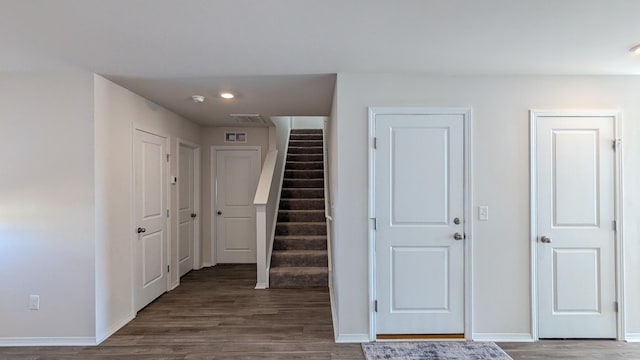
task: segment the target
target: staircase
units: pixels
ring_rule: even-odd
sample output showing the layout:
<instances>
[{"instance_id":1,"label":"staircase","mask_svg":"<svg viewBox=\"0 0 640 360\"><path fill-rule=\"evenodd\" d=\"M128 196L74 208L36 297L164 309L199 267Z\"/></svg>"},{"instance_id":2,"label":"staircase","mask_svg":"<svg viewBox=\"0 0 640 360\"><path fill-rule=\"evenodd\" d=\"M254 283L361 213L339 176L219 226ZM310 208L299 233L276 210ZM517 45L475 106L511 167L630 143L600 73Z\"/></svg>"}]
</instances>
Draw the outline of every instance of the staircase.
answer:
<instances>
[{"instance_id":1,"label":"staircase","mask_svg":"<svg viewBox=\"0 0 640 360\"><path fill-rule=\"evenodd\" d=\"M292 129L289 142L277 222L269 276L269 283L271 288L328 287L328 266L324 189L323 149L322 130L312 130Z\"/></svg>"}]
</instances>

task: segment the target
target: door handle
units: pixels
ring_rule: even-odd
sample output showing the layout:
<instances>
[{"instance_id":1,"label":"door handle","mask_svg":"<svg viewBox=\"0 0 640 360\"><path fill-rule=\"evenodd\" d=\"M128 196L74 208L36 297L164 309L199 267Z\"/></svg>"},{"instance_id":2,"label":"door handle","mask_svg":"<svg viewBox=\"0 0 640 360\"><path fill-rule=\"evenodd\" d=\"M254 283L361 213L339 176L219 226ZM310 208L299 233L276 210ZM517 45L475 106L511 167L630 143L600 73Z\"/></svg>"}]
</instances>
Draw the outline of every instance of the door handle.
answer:
<instances>
[{"instance_id":1,"label":"door handle","mask_svg":"<svg viewBox=\"0 0 640 360\"><path fill-rule=\"evenodd\" d=\"M454 237L455 240L462 240L464 238L463 235L457 232L456 232L453 237Z\"/></svg>"},{"instance_id":2,"label":"door handle","mask_svg":"<svg viewBox=\"0 0 640 360\"><path fill-rule=\"evenodd\" d=\"M222 215L222 211L217 211L217 215Z\"/></svg>"},{"instance_id":3,"label":"door handle","mask_svg":"<svg viewBox=\"0 0 640 360\"><path fill-rule=\"evenodd\" d=\"M143 227L139 227L138 226L137 231L138 234L146 232L146 228Z\"/></svg>"},{"instance_id":4,"label":"door handle","mask_svg":"<svg viewBox=\"0 0 640 360\"><path fill-rule=\"evenodd\" d=\"M190 216L192 217L190 218L195 218L197 215L194 213L193 212Z\"/></svg>"},{"instance_id":5,"label":"door handle","mask_svg":"<svg viewBox=\"0 0 640 360\"><path fill-rule=\"evenodd\" d=\"M540 242L545 243L551 243L552 241L552 239L546 236L542 236L540 239Z\"/></svg>"}]
</instances>

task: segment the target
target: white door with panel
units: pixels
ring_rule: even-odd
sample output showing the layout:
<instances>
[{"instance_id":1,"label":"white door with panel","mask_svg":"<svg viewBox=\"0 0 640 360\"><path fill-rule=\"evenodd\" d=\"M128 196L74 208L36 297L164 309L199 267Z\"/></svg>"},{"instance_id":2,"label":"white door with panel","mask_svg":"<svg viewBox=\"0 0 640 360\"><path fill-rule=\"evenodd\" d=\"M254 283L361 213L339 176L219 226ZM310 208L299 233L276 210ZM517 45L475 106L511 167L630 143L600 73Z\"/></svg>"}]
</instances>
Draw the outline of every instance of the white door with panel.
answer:
<instances>
[{"instance_id":1,"label":"white door with panel","mask_svg":"<svg viewBox=\"0 0 640 360\"><path fill-rule=\"evenodd\" d=\"M134 261L135 265L135 303L136 311L141 309L162 294L167 291L167 181L167 151L166 138L136 129L134 133L134 144L135 220L136 224L135 257Z\"/></svg>"},{"instance_id":2,"label":"white door with panel","mask_svg":"<svg viewBox=\"0 0 640 360\"><path fill-rule=\"evenodd\" d=\"M395 115L376 114L375 121L376 150L375 156L375 215L377 222L375 233L375 283L378 306L376 316L376 334L464 334L464 132L465 120L463 114Z\"/></svg>"},{"instance_id":3,"label":"white door with panel","mask_svg":"<svg viewBox=\"0 0 640 360\"><path fill-rule=\"evenodd\" d=\"M615 256L616 236L614 228L615 213L615 187L614 118L593 116L549 116L537 115L534 120L536 133L535 152L537 218L537 258L539 338L616 338L616 307Z\"/></svg>"},{"instance_id":4,"label":"white door with panel","mask_svg":"<svg viewBox=\"0 0 640 360\"><path fill-rule=\"evenodd\" d=\"M178 155L178 203L178 253L179 275L183 276L194 268L194 255L195 257L194 239L196 231L196 219L197 215L196 211L195 198L196 189L195 172L196 163L195 154L195 148L180 143Z\"/></svg>"},{"instance_id":5,"label":"white door with panel","mask_svg":"<svg viewBox=\"0 0 640 360\"><path fill-rule=\"evenodd\" d=\"M222 263L256 263L256 210L253 203L260 173L260 158L258 150L216 150L216 220L217 262Z\"/></svg>"}]
</instances>

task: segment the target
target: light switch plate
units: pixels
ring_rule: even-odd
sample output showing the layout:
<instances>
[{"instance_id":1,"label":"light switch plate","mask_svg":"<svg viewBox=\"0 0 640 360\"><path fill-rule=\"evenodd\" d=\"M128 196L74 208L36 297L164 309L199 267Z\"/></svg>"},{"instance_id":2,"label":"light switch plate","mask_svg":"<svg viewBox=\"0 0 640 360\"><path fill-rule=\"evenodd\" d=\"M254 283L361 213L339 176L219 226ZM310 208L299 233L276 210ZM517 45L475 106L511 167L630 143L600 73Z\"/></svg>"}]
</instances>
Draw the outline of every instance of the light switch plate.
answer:
<instances>
[{"instance_id":1,"label":"light switch plate","mask_svg":"<svg viewBox=\"0 0 640 360\"><path fill-rule=\"evenodd\" d=\"M478 211L478 219L481 221L488 221L489 215L489 211L488 206L479 206Z\"/></svg>"}]
</instances>

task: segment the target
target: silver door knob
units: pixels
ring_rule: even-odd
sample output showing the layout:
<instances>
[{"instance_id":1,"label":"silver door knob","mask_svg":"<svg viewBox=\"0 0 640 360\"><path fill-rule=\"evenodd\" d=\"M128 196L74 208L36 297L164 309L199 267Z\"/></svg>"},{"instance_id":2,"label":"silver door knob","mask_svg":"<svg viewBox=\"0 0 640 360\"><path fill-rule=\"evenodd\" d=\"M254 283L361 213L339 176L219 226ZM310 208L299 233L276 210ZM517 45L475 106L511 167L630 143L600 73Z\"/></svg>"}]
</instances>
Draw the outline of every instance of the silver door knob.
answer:
<instances>
[{"instance_id":1,"label":"silver door knob","mask_svg":"<svg viewBox=\"0 0 640 360\"><path fill-rule=\"evenodd\" d=\"M222 211L217 211L217 215L222 215Z\"/></svg>"},{"instance_id":2,"label":"silver door knob","mask_svg":"<svg viewBox=\"0 0 640 360\"><path fill-rule=\"evenodd\" d=\"M454 239L457 240L461 240L463 239L463 235L457 232L454 235Z\"/></svg>"},{"instance_id":3,"label":"silver door knob","mask_svg":"<svg viewBox=\"0 0 640 360\"><path fill-rule=\"evenodd\" d=\"M552 239L546 236L542 236L540 239L540 242L545 243L551 243L552 241Z\"/></svg>"},{"instance_id":4,"label":"silver door knob","mask_svg":"<svg viewBox=\"0 0 640 360\"><path fill-rule=\"evenodd\" d=\"M138 226L137 231L138 234L146 232L146 229L143 227L139 227Z\"/></svg>"}]
</instances>

